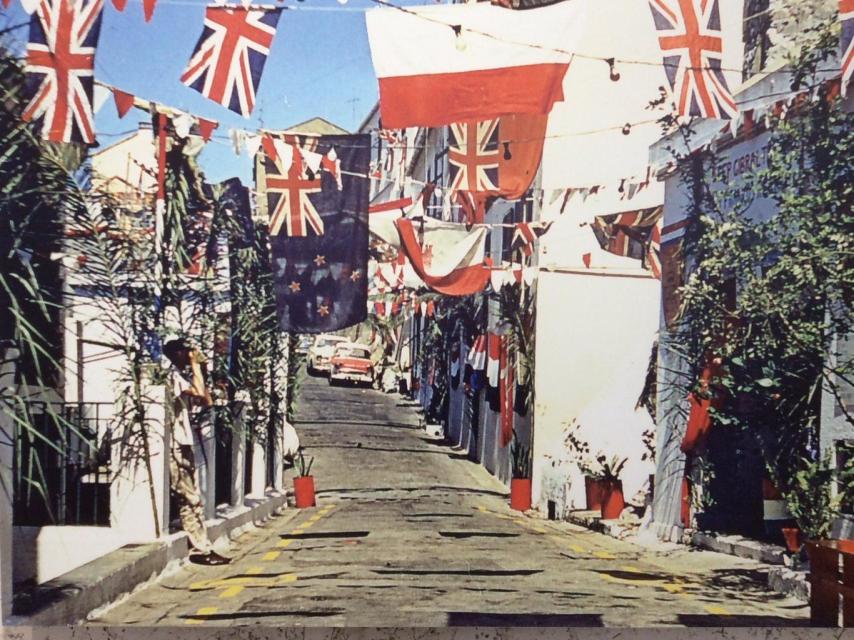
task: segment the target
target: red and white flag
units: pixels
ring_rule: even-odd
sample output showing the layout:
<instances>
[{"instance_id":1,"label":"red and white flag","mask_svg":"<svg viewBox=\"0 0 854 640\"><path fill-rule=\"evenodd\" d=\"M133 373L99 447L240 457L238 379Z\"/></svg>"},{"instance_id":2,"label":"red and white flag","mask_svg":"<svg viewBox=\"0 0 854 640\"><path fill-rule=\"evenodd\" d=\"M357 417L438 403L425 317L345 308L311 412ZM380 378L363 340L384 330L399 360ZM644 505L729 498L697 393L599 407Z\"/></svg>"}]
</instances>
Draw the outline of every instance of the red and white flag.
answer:
<instances>
[{"instance_id":1,"label":"red and white flag","mask_svg":"<svg viewBox=\"0 0 854 640\"><path fill-rule=\"evenodd\" d=\"M485 244L487 236L487 228L482 226L467 231L465 225L442 222L431 218L423 218L416 222L407 218L397 218L396 224L400 238L400 245L415 272L428 287L445 295L462 296L482 291L490 281L491 261L485 257Z\"/></svg>"},{"instance_id":2,"label":"red and white flag","mask_svg":"<svg viewBox=\"0 0 854 640\"><path fill-rule=\"evenodd\" d=\"M479 371L484 369L486 365L486 349L487 337L486 333L481 335L477 336L467 354L467 365L471 367L474 371Z\"/></svg>"},{"instance_id":3,"label":"red and white flag","mask_svg":"<svg viewBox=\"0 0 854 640\"><path fill-rule=\"evenodd\" d=\"M493 333L489 333L487 343L487 356L486 373L489 386L493 388L499 388L499 381L501 374L502 344L503 337Z\"/></svg>"},{"instance_id":4,"label":"red and white flag","mask_svg":"<svg viewBox=\"0 0 854 640\"><path fill-rule=\"evenodd\" d=\"M369 206L369 232L389 245L400 247L399 235L395 224L396 220L402 217L414 217L423 215L423 209L420 199L414 200L410 197L380 203L376 203Z\"/></svg>"},{"instance_id":5,"label":"red and white flag","mask_svg":"<svg viewBox=\"0 0 854 640\"><path fill-rule=\"evenodd\" d=\"M548 114L555 102L563 100L562 81L583 32L584 2L560 2L549 6L523 11L511 11L486 3L473 3L406 7L405 12L395 8L381 8L367 12L366 21L373 63L379 83L381 121L384 128L432 127L473 120L485 120L507 114Z\"/></svg>"}]
</instances>

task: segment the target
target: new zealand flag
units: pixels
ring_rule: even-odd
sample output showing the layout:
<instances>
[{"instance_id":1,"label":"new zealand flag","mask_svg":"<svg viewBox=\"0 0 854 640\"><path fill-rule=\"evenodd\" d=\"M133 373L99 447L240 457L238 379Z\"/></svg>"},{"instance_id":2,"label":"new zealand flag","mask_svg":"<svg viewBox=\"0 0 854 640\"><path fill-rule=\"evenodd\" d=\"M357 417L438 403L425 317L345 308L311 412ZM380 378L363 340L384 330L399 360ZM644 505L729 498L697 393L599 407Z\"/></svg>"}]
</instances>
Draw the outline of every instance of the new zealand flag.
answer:
<instances>
[{"instance_id":1,"label":"new zealand flag","mask_svg":"<svg viewBox=\"0 0 854 640\"><path fill-rule=\"evenodd\" d=\"M367 177L371 148L369 135L287 136L277 137L260 152L256 175L261 203L269 221L275 292L281 330L296 333L318 333L336 330L365 321L367 314L367 275L369 182Z\"/></svg>"}]
</instances>

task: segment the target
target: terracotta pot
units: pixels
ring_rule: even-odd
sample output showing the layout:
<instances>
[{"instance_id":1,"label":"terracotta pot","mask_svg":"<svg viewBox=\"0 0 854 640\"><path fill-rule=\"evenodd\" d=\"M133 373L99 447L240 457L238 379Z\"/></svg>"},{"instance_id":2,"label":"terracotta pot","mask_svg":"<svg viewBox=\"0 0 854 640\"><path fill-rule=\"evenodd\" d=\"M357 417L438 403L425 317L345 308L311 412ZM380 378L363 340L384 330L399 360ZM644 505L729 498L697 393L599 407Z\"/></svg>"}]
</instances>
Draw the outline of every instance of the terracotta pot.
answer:
<instances>
[{"instance_id":1,"label":"terracotta pot","mask_svg":"<svg viewBox=\"0 0 854 640\"><path fill-rule=\"evenodd\" d=\"M688 528L691 524L691 490L690 483L688 478L683 477L681 488L681 520L683 527Z\"/></svg>"},{"instance_id":2,"label":"terracotta pot","mask_svg":"<svg viewBox=\"0 0 854 640\"><path fill-rule=\"evenodd\" d=\"M602 505L602 496L603 490L602 481L586 476L585 477L585 483L586 505L587 510L600 510Z\"/></svg>"},{"instance_id":3,"label":"terracotta pot","mask_svg":"<svg viewBox=\"0 0 854 640\"><path fill-rule=\"evenodd\" d=\"M293 479L296 508L306 508L316 506L314 481L313 476L298 476Z\"/></svg>"},{"instance_id":4,"label":"terracotta pot","mask_svg":"<svg viewBox=\"0 0 854 640\"><path fill-rule=\"evenodd\" d=\"M622 484L621 480L606 480L601 482L602 488L601 518L605 520L611 520L619 518L620 515L625 507Z\"/></svg>"},{"instance_id":5,"label":"terracotta pot","mask_svg":"<svg viewBox=\"0 0 854 640\"><path fill-rule=\"evenodd\" d=\"M789 528L783 527L781 531L786 544L787 550L792 553L796 553L800 551L802 544L802 535L800 529L796 527Z\"/></svg>"},{"instance_id":6,"label":"terracotta pot","mask_svg":"<svg viewBox=\"0 0 854 640\"><path fill-rule=\"evenodd\" d=\"M532 496L531 479L513 478L511 481L511 486L510 505L512 509L520 511L526 511L531 509L532 503Z\"/></svg>"}]
</instances>

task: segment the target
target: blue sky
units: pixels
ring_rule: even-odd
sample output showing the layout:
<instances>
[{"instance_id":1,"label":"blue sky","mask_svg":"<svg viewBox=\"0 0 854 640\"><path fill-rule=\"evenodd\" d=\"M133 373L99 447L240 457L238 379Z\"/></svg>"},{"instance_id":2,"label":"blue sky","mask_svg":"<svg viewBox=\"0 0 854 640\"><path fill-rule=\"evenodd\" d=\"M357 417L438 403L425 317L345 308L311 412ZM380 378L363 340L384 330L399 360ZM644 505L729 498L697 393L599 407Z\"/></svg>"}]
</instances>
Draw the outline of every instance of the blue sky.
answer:
<instances>
[{"instance_id":1,"label":"blue sky","mask_svg":"<svg viewBox=\"0 0 854 640\"><path fill-rule=\"evenodd\" d=\"M287 1L286 5L295 9L282 12L273 46L264 70L256 107L250 120L208 100L180 83L179 77L190 56L202 29L205 2L201 0L158 0L152 21L144 23L141 0L129 0L125 11L120 13L106 0L99 45L96 56L96 78L147 99L160 102L220 122L217 138L206 146L199 161L209 180L216 181L237 175L247 184L251 177L251 164L247 156L236 157L227 139L228 128L285 128L315 116L322 117L350 131L355 130L376 101L377 85L372 66L365 27L364 9L377 6L369 0L351 0L343 6L336 0ZM148 118L142 111L133 110L120 120L110 99L95 117L99 142L103 147L119 139L117 134L134 130L139 120ZM15 24L28 19L17 0L13 1L0 25ZM13 35L23 46L28 29L19 29Z\"/></svg>"}]
</instances>

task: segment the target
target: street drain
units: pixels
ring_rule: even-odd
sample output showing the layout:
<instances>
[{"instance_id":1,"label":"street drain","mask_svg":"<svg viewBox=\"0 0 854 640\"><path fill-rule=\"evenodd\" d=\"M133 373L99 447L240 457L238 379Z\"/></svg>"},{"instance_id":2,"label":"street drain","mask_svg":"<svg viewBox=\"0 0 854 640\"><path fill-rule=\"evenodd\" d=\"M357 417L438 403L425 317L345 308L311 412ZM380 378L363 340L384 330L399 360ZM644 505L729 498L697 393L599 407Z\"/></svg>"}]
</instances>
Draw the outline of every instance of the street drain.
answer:
<instances>
[{"instance_id":1,"label":"street drain","mask_svg":"<svg viewBox=\"0 0 854 640\"><path fill-rule=\"evenodd\" d=\"M514 537L518 537L520 533L500 532L478 531L439 531L439 536L460 539L464 538L481 537L505 538Z\"/></svg>"},{"instance_id":2,"label":"street drain","mask_svg":"<svg viewBox=\"0 0 854 640\"><path fill-rule=\"evenodd\" d=\"M366 531L344 531L342 532L324 532L302 533L298 533L280 534L279 538L286 539L302 540L309 539L325 539L348 538L356 538L367 537L370 532Z\"/></svg>"}]
</instances>

